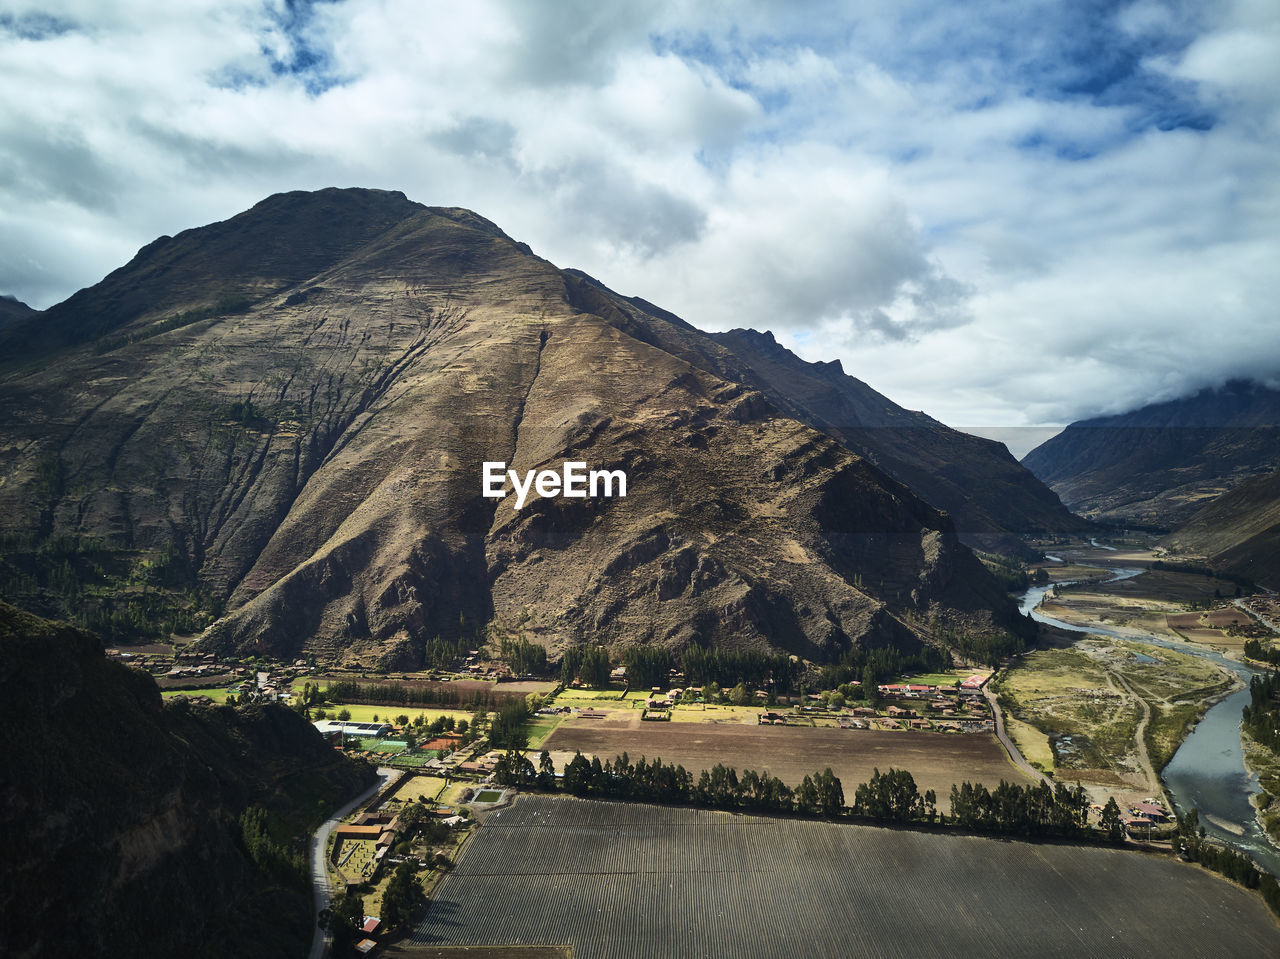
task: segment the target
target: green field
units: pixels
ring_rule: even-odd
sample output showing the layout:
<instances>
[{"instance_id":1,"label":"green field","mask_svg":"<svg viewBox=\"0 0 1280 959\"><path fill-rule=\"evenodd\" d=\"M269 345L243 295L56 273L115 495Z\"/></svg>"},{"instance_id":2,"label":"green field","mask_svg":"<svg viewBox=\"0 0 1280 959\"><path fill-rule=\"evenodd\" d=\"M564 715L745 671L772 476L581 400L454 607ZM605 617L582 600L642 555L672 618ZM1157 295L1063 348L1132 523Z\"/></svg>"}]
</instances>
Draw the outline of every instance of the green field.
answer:
<instances>
[{"instance_id":1,"label":"green field","mask_svg":"<svg viewBox=\"0 0 1280 959\"><path fill-rule=\"evenodd\" d=\"M563 722L565 716L534 716L525 727L528 737L528 749L540 749L543 743L552 732Z\"/></svg>"},{"instance_id":2,"label":"green field","mask_svg":"<svg viewBox=\"0 0 1280 959\"><path fill-rule=\"evenodd\" d=\"M367 751L392 754L402 753L407 747L406 741L380 738L365 738L360 740L361 748Z\"/></svg>"},{"instance_id":3,"label":"green field","mask_svg":"<svg viewBox=\"0 0 1280 959\"><path fill-rule=\"evenodd\" d=\"M407 715L412 723L419 715L425 717L426 722L430 722L441 716L470 720L472 714L466 710L427 708L414 708L390 705L341 704L323 707L330 718L335 718L339 711L348 710L351 721L366 722L383 722L394 723L398 716Z\"/></svg>"},{"instance_id":4,"label":"green field","mask_svg":"<svg viewBox=\"0 0 1280 959\"><path fill-rule=\"evenodd\" d=\"M239 693L238 689L211 688L206 690L161 690L161 696L166 699L182 696L190 697L201 696L207 697L218 703L225 703L228 696L234 695L238 697Z\"/></svg>"}]
</instances>

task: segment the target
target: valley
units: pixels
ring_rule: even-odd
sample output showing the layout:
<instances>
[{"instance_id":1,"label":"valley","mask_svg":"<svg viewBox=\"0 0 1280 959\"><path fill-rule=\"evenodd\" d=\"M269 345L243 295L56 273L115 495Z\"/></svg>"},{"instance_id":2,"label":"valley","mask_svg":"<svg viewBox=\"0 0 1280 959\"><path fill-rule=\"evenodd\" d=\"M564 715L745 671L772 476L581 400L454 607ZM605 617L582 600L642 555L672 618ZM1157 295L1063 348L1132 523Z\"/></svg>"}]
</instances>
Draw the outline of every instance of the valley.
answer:
<instances>
[{"instance_id":1,"label":"valley","mask_svg":"<svg viewBox=\"0 0 1280 959\"><path fill-rule=\"evenodd\" d=\"M1234 849L1276 869L1277 851L1259 843L1239 739L1243 687L1257 664L1278 658L1274 601L1252 590L1270 574L1270 484L1239 479L1267 465L1254 436L1213 432L1153 436L1197 469L1132 506L1143 525L1188 520L1171 536L1098 527L1067 509L1055 488L1092 518L1127 517L1129 491L1107 483L1094 424L1063 432L1020 464L1003 447L899 406L833 362L810 362L755 329L706 333L661 307L549 262L478 214L376 189L280 193L227 220L157 239L114 273L45 311L14 310L0 328L0 594L60 624L13 609L9 643L38 666L13 721L52 722L61 759L28 742L16 755L34 788L14 808L45 808L86 763L110 813L81 831L49 818L40 855L25 845L36 887L101 836L120 846L131 881L111 883L112 857L96 863L99 898L135 915L199 914L198 931L227 929L227 911L198 905L207 894L243 905L251 919L231 937L245 942L277 911L282 953L306 940L305 851L321 930L312 954L411 954L531 941L583 955L678 954L690 942L727 956L768 910L767 897L823 903L794 929L806 943L896 942L923 930L937 951L1097 950L1112 932L1124 890L1158 883L1160 906L1122 934L1128 955L1169 950L1171 916L1191 917L1206 955L1274 939L1280 885ZM618 938L598 916L639 905L693 939ZM1241 388L1204 399L1266 426L1268 391ZM1187 866L1137 852L1183 854L1260 892L1259 900ZM1270 789L1279 763L1259 741L1248 755ZM1202 758L1226 742L1234 768L1204 776ZM189 948L191 930L158 921L167 950ZM178 862L214 862L211 876L187 884ZM1210 935L1214 910L1231 917L1231 936ZM1001 923L1005 898L1033 922ZM694 931L687 902L717 919ZM848 890L871 908L849 922Z\"/></svg>"}]
</instances>

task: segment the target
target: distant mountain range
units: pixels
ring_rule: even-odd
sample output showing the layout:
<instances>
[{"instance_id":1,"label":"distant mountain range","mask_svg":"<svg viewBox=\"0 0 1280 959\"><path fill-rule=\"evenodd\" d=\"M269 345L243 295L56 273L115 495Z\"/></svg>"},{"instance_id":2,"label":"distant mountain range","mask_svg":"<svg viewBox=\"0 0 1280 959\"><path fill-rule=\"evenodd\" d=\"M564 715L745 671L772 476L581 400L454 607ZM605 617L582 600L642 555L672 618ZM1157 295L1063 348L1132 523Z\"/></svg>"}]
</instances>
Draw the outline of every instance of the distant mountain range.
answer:
<instances>
[{"instance_id":1,"label":"distant mountain range","mask_svg":"<svg viewBox=\"0 0 1280 959\"><path fill-rule=\"evenodd\" d=\"M1090 519L1169 530L1178 528L1211 500L1253 476L1280 469L1280 392L1250 382L1233 382L1220 389L1206 389L1190 397L1148 406L1128 413L1077 422L1026 455L1021 463L1049 485L1071 509Z\"/></svg>"},{"instance_id":2,"label":"distant mountain range","mask_svg":"<svg viewBox=\"0 0 1280 959\"><path fill-rule=\"evenodd\" d=\"M469 210L422 207L399 194L362 189L275 195L233 219L157 240L100 283L43 312L0 328L0 509L0 592L36 608L77 612L100 633L125 636L215 621L201 640L211 648L287 656L302 651L387 665L414 665L431 637L473 635L485 628L527 636L555 652L578 642L704 644L832 659L854 643L912 648L944 634L1020 630L1023 623L1001 588L960 540L1013 553L1023 532L1078 530L1080 522L1002 448L901 409L833 364L808 364L752 330L711 336L646 301L617 295L581 272L558 269ZM522 509L481 495L482 463L498 460L519 471L557 467L567 459L628 474L625 499L535 498Z\"/></svg>"}]
</instances>

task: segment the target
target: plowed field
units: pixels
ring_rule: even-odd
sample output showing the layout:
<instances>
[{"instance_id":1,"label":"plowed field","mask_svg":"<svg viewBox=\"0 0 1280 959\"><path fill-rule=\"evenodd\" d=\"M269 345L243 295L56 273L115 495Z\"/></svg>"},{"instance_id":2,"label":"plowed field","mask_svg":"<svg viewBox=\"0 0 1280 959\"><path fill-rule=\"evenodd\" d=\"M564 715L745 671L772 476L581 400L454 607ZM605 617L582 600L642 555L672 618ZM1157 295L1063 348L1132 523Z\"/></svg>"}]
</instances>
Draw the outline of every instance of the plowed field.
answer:
<instances>
[{"instance_id":1,"label":"plowed field","mask_svg":"<svg viewBox=\"0 0 1280 959\"><path fill-rule=\"evenodd\" d=\"M427 915L411 937L415 944L571 944L574 959L675 959L679 957L883 957L909 959L960 957L1194 956L1206 959L1280 955L1280 930L1258 897L1192 866L1121 850L1048 845L641 805L527 796L488 819L439 888Z\"/></svg>"}]
</instances>

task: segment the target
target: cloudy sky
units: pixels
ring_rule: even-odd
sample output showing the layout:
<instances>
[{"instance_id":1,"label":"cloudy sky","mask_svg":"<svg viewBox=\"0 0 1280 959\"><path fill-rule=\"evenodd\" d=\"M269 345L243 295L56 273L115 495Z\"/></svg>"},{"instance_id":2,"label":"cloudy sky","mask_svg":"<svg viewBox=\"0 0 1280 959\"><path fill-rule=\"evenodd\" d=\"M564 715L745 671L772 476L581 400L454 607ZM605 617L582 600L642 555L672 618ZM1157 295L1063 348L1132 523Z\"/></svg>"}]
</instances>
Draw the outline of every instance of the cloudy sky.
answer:
<instances>
[{"instance_id":1,"label":"cloudy sky","mask_svg":"<svg viewBox=\"0 0 1280 959\"><path fill-rule=\"evenodd\" d=\"M425 204L470 206L559 265L581 267L622 293L644 296L706 329L767 328L807 359L842 358L845 368L902 404L972 431L1014 427L1009 446L1021 454L1038 428L1171 397L1236 376L1280 378L1280 6L1273 0L1234 2L853 2L510 0L345 0L322 3L233 0L43 0L38 5L0 1L0 291L42 308L97 280L155 237L232 215L272 192L336 185L394 188Z\"/></svg>"}]
</instances>

